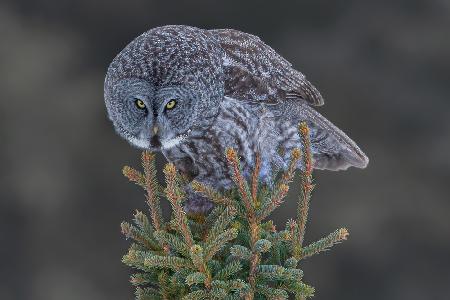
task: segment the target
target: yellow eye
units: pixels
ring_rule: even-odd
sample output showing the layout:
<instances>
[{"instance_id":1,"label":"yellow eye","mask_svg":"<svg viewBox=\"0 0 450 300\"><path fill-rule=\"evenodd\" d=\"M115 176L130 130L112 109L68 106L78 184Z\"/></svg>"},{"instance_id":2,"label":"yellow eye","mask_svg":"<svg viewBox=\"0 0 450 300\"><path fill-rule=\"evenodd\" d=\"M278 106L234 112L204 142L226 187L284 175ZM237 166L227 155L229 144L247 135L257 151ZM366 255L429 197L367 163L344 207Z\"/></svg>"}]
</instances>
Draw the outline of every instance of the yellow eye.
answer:
<instances>
[{"instance_id":1,"label":"yellow eye","mask_svg":"<svg viewBox=\"0 0 450 300\"><path fill-rule=\"evenodd\" d=\"M146 106L144 102L145 101L139 100L141 99L136 99L135 102L136 106L140 109L145 109L146 107Z\"/></svg>"},{"instance_id":2,"label":"yellow eye","mask_svg":"<svg viewBox=\"0 0 450 300\"><path fill-rule=\"evenodd\" d=\"M169 110L174 108L176 105L176 100L170 100L166 105L166 109L170 109Z\"/></svg>"}]
</instances>

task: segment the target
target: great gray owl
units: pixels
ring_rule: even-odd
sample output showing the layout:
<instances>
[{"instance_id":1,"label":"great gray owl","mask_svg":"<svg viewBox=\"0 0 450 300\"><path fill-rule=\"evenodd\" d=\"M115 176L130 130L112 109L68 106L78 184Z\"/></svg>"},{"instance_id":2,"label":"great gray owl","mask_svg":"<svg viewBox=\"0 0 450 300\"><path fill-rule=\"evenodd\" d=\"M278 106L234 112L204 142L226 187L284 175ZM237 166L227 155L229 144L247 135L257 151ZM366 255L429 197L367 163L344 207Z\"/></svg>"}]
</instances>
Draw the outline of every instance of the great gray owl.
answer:
<instances>
[{"instance_id":1,"label":"great gray owl","mask_svg":"<svg viewBox=\"0 0 450 300\"><path fill-rule=\"evenodd\" d=\"M365 168L369 160L356 144L340 130L311 107L323 105L323 99L315 87L286 60L256 36L230 29L207 30L186 26L163 26L147 31L128 44L114 59L108 68L104 88L104 95L108 114L117 132L134 146L153 151L159 151L182 172L189 177L218 189L225 189L231 186L232 182L224 153L227 147L234 147L241 158L241 163L244 174L248 175L253 167L256 153L261 153L261 179L269 183L273 170L286 167L292 148L301 147L297 129L300 121L306 121L310 128L314 167L318 169L344 170L351 166ZM205 211L212 207L210 203L191 193L185 207L187 211Z\"/></svg>"}]
</instances>

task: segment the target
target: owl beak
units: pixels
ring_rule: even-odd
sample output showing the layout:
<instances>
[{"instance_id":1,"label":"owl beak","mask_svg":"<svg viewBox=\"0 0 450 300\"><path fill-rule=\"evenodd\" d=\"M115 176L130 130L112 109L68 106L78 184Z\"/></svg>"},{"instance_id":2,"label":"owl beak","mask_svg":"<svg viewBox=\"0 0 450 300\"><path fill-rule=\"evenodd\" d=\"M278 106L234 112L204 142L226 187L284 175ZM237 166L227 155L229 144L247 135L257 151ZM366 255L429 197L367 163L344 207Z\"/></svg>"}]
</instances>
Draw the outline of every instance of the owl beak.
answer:
<instances>
[{"instance_id":1,"label":"owl beak","mask_svg":"<svg viewBox=\"0 0 450 300\"><path fill-rule=\"evenodd\" d=\"M153 134L150 141L150 145L155 148L157 148L161 147L161 143L158 135L157 134L159 130L159 127L157 126L153 126L152 131Z\"/></svg>"}]
</instances>

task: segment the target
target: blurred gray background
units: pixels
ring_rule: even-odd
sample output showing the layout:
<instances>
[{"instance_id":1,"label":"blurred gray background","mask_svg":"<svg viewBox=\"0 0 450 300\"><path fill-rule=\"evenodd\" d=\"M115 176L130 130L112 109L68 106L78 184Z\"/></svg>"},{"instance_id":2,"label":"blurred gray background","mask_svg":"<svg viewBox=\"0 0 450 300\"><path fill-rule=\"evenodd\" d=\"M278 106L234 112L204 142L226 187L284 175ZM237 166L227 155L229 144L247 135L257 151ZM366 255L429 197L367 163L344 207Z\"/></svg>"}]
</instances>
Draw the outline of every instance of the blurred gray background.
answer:
<instances>
[{"instance_id":1,"label":"blurred gray background","mask_svg":"<svg viewBox=\"0 0 450 300\"><path fill-rule=\"evenodd\" d=\"M134 209L146 210L143 192L120 175L123 164L138 166L140 152L118 137L106 117L102 94L105 70L112 59L134 37L152 27L168 24L186 24L208 28L235 28L258 35L288 59L316 85L325 97L326 105L318 110L356 140L371 159L368 169L343 172L315 172L317 188L314 192L306 241L313 241L341 226L347 226L351 233L348 241L321 255L304 261L305 281L316 287L316 299L450 299L450 76L450 0L356 1L193 1L98 1L2 0L0 4L0 229L0 299L73 300L132 299L133 290L128 281L129 269L119 261L129 245L120 234L119 222L131 219ZM294 189L289 200L275 215L278 225L293 215L296 197Z\"/></svg>"}]
</instances>

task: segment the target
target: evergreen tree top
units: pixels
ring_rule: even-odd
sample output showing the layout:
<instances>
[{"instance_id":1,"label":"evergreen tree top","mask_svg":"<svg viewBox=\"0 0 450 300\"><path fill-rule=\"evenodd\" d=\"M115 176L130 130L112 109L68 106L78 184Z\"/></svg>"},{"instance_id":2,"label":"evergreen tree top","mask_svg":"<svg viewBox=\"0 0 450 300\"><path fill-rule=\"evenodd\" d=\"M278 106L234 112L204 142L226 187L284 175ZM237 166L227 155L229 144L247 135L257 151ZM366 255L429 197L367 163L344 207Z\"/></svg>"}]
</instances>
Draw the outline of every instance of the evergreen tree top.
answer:
<instances>
[{"instance_id":1,"label":"evergreen tree top","mask_svg":"<svg viewBox=\"0 0 450 300\"><path fill-rule=\"evenodd\" d=\"M303 245L311 194L314 187L312 180L312 167L309 136L309 129L305 123L301 123L299 127L303 153L298 149L292 152L290 164L286 170L274 177L274 185L270 187L258 182L261 161L257 158L251 178L248 183L242 174L236 152L229 147L225 153L236 188L221 194L213 188L194 181L190 184L196 192L206 197L215 204L214 209L206 215L187 215L183 209L184 194L183 189L184 181L171 162L164 167L166 185L164 189L156 181L155 154L147 152L142 153L143 173L127 166L123 168L124 176L145 189L150 219L144 213L137 211L132 224L125 222L121 223L122 233L133 241L127 254L121 260L137 272L131 276L131 282L136 288L136 299L280 299L287 299L291 294L297 299L305 299L314 296L314 288L304 283L302 270L298 268L300 261L330 248L334 245L348 238L348 230L342 228L307 246ZM296 218L288 220L284 229L278 231L271 220L266 220L275 209L281 205L289 190L289 185L293 180L296 167L301 158L304 167L300 173L300 190ZM161 197L167 199L171 205L172 213L169 220L163 220L160 204Z\"/></svg>"}]
</instances>

